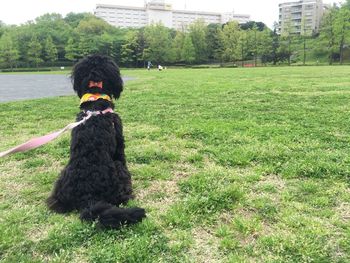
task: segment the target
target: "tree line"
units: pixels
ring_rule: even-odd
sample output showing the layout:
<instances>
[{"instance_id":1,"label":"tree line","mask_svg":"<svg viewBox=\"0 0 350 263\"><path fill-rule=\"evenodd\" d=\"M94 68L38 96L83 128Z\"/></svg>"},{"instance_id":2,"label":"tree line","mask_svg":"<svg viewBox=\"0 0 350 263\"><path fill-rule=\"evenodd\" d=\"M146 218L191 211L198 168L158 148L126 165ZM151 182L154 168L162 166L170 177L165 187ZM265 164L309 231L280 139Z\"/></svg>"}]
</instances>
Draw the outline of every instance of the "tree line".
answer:
<instances>
[{"instance_id":1,"label":"tree line","mask_svg":"<svg viewBox=\"0 0 350 263\"><path fill-rule=\"evenodd\" d=\"M63 17L59 14L46 14L19 26L3 24L0 20L0 68L49 66L70 65L77 60L89 54L97 53L112 56L121 66L132 67L144 67L147 60L161 64L189 65L212 63L249 63L253 66L259 63L265 64L296 63L305 64L309 61L331 64L335 62L342 64L345 60L350 58L350 0L348 0L340 6L335 5L326 12L322 20L320 31L316 33L303 26L299 35L293 34L292 26L286 28L282 34L278 34L277 23L272 30L262 23L252 21L241 25L234 21L223 24L212 24L206 25L203 20L198 20L193 23L185 30L178 30L170 29L160 24L154 24L138 29L125 29L114 27L102 20L88 13L70 13Z\"/></svg>"}]
</instances>

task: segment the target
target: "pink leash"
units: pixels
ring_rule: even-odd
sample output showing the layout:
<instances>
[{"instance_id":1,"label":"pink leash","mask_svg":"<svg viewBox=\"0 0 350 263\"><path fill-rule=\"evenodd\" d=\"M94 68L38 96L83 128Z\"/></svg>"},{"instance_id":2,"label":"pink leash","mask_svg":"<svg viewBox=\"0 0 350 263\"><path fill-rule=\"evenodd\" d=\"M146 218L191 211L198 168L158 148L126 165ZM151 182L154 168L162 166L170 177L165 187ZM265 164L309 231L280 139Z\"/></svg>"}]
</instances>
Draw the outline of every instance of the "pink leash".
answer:
<instances>
[{"instance_id":1,"label":"pink leash","mask_svg":"<svg viewBox=\"0 0 350 263\"><path fill-rule=\"evenodd\" d=\"M84 124L90 117L99 115L100 114L104 114L109 112L113 114L113 110L111 108L107 108L106 110L99 112L101 111L87 111L87 116L86 116L80 121L73 123L68 124L67 126L60 130L40 137L34 138L24 143L6 151L0 153L0 158L16 152L22 152L37 148L53 140L58 137L66 131L71 130L81 124Z\"/></svg>"}]
</instances>

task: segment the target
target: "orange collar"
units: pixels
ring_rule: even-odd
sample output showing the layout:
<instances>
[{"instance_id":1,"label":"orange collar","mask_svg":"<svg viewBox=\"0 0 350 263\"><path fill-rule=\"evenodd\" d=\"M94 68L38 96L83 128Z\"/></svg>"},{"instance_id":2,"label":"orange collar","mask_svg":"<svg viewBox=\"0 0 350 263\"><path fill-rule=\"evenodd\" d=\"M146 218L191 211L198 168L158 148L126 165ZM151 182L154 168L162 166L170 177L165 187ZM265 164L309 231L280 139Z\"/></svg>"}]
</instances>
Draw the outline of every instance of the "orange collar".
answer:
<instances>
[{"instance_id":1,"label":"orange collar","mask_svg":"<svg viewBox=\"0 0 350 263\"><path fill-rule=\"evenodd\" d=\"M99 99L103 99L107 100L111 102L112 100L110 96L106 94L101 94L97 93L95 94L89 93L87 93L82 96L80 101L80 105L84 103L84 102L93 101L97 101Z\"/></svg>"}]
</instances>

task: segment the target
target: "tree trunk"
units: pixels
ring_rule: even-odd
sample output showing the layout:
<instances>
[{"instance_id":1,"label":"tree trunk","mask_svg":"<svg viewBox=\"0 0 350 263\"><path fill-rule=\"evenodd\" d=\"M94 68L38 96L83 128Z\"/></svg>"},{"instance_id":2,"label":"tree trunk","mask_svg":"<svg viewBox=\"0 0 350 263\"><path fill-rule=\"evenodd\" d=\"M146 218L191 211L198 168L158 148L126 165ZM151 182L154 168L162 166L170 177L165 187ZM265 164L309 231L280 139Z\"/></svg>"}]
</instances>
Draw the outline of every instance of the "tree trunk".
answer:
<instances>
[{"instance_id":1,"label":"tree trunk","mask_svg":"<svg viewBox=\"0 0 350 263\"><path fill-rule=\"evenodd\" d=\"M331 52L329 56L329 65L332 65L333 63L333 52Z\"/></svg>"},{"instance_id":2,"label":"tree trunk","mask_svg":"<svg viewBox=\"0 0 350 263\"><path fill-rule=\"evenodd\" d=\"M254 33L255 42L254 40L255 44L254 42L255 45L254 50L255 48L254 53L254 63L256 68L257 66L257 33L256 29Z\"/></svg>"},{"instance_id":3,"label":"tree trunk","mask_svg":"<svg viewBox=\"0 0 350 263\"><path fill-rule=\"evenodd\" d=\"M344 48L344 32L341 37L341 39L339 49L340 59L339 57L339 62L342 66L343 62L343 58Z\"/></svg>"},{"instance_id":4,"label":"tree trunk","mask_svg":"<svg viewBox=\"0 0 350 263\"><path fill-rule=\"evenodd\" d=\"M257 55L255 53L254 58L255 62L254 60L255 67L257 67Z\"/></svg>"},{"instance_id":5,"label":"tree trunk","mask_svg":"<svg viewBox=\"0 0 350 263\"><path fill-rule=\"evenodd\" d=\"M291 63L291 41L289 36L288 43L288 64L290 67Z\"/></svg>"},{"instance_id":6,"label":"tree trunk","mask_svg":"<svg viewBox=\"0 0 350 263\"><path fill-rule=\"evenodd\" d=\"M304 50L303 55L303 65L307 64L306 63L306 38L304 35L303 52Z\"/></svg>"}]
</instances>

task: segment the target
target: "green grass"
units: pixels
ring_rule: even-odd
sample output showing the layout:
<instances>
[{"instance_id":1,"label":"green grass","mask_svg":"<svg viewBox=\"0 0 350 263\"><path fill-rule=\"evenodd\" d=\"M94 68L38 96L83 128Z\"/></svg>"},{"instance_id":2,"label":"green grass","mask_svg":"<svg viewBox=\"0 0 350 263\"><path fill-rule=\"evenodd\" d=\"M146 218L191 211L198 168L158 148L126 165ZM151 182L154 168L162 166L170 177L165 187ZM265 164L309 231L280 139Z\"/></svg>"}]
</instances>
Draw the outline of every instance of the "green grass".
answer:
<instances>
[{"instance_id":1,"label":"green grass","mask_svg":"<svg viewBox=\"0 0 350 263\"><path fill-rule=\"evenodd\" d=\"M141 224L119 230L102 230L93 225L80 222L77 214L59 215L49 212L43 204L59 172L69 159L70 134L34 151L14 155L0 160L0 257L2 262L350 262L350 162L349 151L350 129L350 92L349 67L339 67L314 67L227 69L181 69L158 72L141 70L123 71L124 75L138 77L133 81L127 82L122 97L117 103L117 110L123 118L128 164L132 173L136 198L130 205L145 207L149 217ZM78 108L78 100L75 96L0 104L0 121L1 151L35 136L56 130L73 121Z\"/></svg>"}]
</instances>

